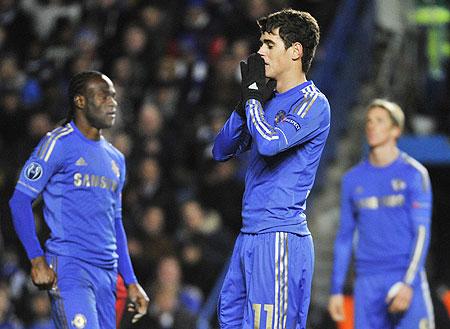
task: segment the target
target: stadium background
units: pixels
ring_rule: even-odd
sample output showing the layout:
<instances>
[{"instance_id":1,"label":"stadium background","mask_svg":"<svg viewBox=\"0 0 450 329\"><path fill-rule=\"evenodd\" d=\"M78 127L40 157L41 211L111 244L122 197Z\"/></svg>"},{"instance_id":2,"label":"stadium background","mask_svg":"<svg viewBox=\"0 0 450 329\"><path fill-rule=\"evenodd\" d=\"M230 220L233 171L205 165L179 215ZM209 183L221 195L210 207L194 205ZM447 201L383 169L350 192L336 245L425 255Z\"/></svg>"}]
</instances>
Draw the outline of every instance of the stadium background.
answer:
<instances>
[{"instance_id":1,"label":"stadium background","mask_svg":"<svg viewBox=\"0 0 450 329\"><path fill-rule=\"evenodd\" d=\"M7 203L12 193L19 169L40 138L64 117L68 108L67 88L70 77L81 70L97 69L111 77L117 90L120 110L115 128L105 132L106 137L126 155L128 168L128 180L124 194L124 220L129 240L129 248L138 278L145 287L151 300L149 322L141 323L141 328L195 328L215 327L215 300L222 272L240 225L240 205L246 159L242 158L224 163L213 163L210 152L213 138L239 98L239 62L257 49L259 35L255 19L277 9L288 7L312 12L322 29L322 38L309 76L328 97L332 108L332 128L309 205L308 216L316 247L316 264L309 324L311 329L334 328L326 313L334 236L338 222L339 183L342 173L366 152L363 135L363 109L373 97L386 97L397 102L404 108L407 118L406 136L400 141L401 147L426 165L430 172L435 196L431 245L427 264L438 328L448 328L450 273L450 143L449 28L450 14L448 1L415 0L164 0L147 1L131 0L0 0L0 328L51 328L48 323L49 304L45 293L36 290L28 277L29 265L13 230ZM40 214L40 204L35 207L39 236L43 241L48 233ZM157 309L167 309L168 317L162 317ZM133 328L125 322L121 328Z\"/></svg>"}]
</instances>

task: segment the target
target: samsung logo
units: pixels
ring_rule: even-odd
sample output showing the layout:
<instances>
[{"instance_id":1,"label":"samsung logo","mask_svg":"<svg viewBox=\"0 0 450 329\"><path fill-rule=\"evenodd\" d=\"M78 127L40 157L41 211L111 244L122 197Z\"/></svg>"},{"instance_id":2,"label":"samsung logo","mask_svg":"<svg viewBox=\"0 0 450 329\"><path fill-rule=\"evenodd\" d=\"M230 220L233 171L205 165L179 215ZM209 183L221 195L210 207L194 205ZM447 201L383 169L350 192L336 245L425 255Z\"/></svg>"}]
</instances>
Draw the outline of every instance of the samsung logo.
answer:
<instances>
[{"instance_id":1,"label":"samsung logo","mask_svg":"<svg viewBox=\"0 0 450 329\"><path fill-rule=\"evenodd\" d=\"M100 176L92 174L87 174L75 173L73 182L74 186L79 187L97 187L115 192L118 186L118 182L114 180L104 176Z\"/></svg>"},{"instance_id":2,"label":"samsung logo","mask_svg":"<svg viewBox=\"0 0 450 329\"><path fill-rule=\"evenodd\" d=\"M382 197L376 197L374 196L361 199L356 202L358 209L377 209L382 206L387 207L399 207L405 205L405 199L404 195L400 194L396 194L394 195L390 195Z\"/></svg>"}]
</instances>

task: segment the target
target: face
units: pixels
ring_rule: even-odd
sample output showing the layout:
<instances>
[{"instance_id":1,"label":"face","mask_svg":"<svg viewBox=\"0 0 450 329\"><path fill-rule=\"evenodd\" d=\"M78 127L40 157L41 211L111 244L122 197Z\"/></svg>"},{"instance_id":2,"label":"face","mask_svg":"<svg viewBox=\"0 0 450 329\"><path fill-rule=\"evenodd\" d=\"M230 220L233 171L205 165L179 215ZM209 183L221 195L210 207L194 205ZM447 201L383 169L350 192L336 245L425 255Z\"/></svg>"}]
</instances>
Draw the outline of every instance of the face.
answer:
<instances>
[{"instance_id":1,"label":"face","mask_svg":"<svg viewBox=\"0 0 450 329\"><path fill-rule=\"evenodd\" d=\"M370 147L372 148L389 144L395 143L400 134L400 128L394 125L390 116L387 110L383 108L379 107L372 107L368 112L366 116L366 120L365 129L367 141Z\"/></svg>"},{"instance_id":2,"label":"face","mask_svg":"<svg viewBox=\"0 0 450 329\"><path fill-rule=\"evenodd\" d=\"M289 71L292 67L293 63L292 59L293 53L293 48L292 46L286 49L283 41L279 35L279 27L270 33L266 32L261 35L260 39L261 43L262 43L258 52L264 60L265 64L265 73L266 77L271 78L277 80L284 72Z\"/></svg>"},{"instance_id":3,"label":"face","mask_svg":"<svg viewBox=\"0 0 450 329\"><path fill-rule=\"evenodd\" d=\"M98 129L111 128L115 121L117 107L116 92L112 82L109 78L102 74L102 77L92 79L87 83L85 95L85 109L84 113L90 125Z\"/></svg>"}]
</instances>

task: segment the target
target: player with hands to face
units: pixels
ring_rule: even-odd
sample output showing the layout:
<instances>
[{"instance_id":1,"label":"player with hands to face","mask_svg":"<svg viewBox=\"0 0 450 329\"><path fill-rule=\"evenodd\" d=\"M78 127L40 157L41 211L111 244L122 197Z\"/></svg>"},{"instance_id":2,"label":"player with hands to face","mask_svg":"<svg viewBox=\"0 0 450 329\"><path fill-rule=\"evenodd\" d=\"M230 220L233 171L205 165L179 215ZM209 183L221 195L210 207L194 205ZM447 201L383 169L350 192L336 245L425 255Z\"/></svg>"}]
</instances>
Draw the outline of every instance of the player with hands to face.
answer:
<instances>
[{"instance_id":1,"label":"player with hands to face","mask_svg":"<svg viewBox=\"0 0 450 329\"><path fill-rule=\"evenodd\" d=\"M249 152L249 164L246 175L242 215L243 224L235 245L219 298L218 315L221 328L305 328L309 304L314 257L312 239L307 224L305 212L307 198L313 185L315 175L330 127L330 108L326 98L306 76L319 41L319 28L317 22L309 13L286 9L259 19L261 46L257 53L249 56L240 66L242 78L241 87L242 107L233 112L215 139L213 154L215 161L226 161L245 152Z\"/></svg>"}]
</instances>

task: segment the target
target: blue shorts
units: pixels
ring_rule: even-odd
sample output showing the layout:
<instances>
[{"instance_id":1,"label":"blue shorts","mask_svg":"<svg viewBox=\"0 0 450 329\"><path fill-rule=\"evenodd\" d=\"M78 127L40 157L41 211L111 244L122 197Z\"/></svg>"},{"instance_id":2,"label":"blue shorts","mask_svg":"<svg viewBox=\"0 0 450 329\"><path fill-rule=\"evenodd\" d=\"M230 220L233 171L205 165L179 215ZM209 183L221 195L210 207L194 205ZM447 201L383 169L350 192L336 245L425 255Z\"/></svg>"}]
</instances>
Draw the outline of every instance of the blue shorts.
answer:
<instances>
[{"instance_id":1,"label":"blue shorts","mask_svg":"<svg viewBox=\"0 0 450 329\"><path fill-rule=\"evenodd\" d=\"M47 255L47 262L52 266L56 273L57 277L57 287L49 291L52 307L52 318L56 328L61 329L73 328L80 329L84 328L95 329L116 329L116 316L115 309L116 291L117 271L104 269L71 257Z\"/></svg>"},{"instance_id":2,"label":"blue shorts","mask_svg":"<svg viewBox=\"0 0 450 329\"><path fill-rule=\"evenodd\" d=\"M262 328L285 329L293 328L301 329L306 328L306 321L310 300L311 283L313 274L314 252L312 237L282 232L259 234L247 234L241 233L237 238L227 274L224 280L218 303L218 312L219 324L222 329L235 328Z\"/></svg>"},{"instance_id":3,"label":"blue shorts","mask_svg":"<svg viewBox=\"0 0 450 329\"><path fill-rule=\"evenodd\" d=\"M407 329L414 328L435 329L434 322L433 309L428 285L425 272L421 271L420 278L413 286L413 298L409 308L406 312L399 314L392 314L388 312L388 306L385 301L389 290L396 282L402 281L405 272L386 273L374 275L361 275L356 278L354 290L355 304L355 329Z\"/></svg>"}]
</instances>

